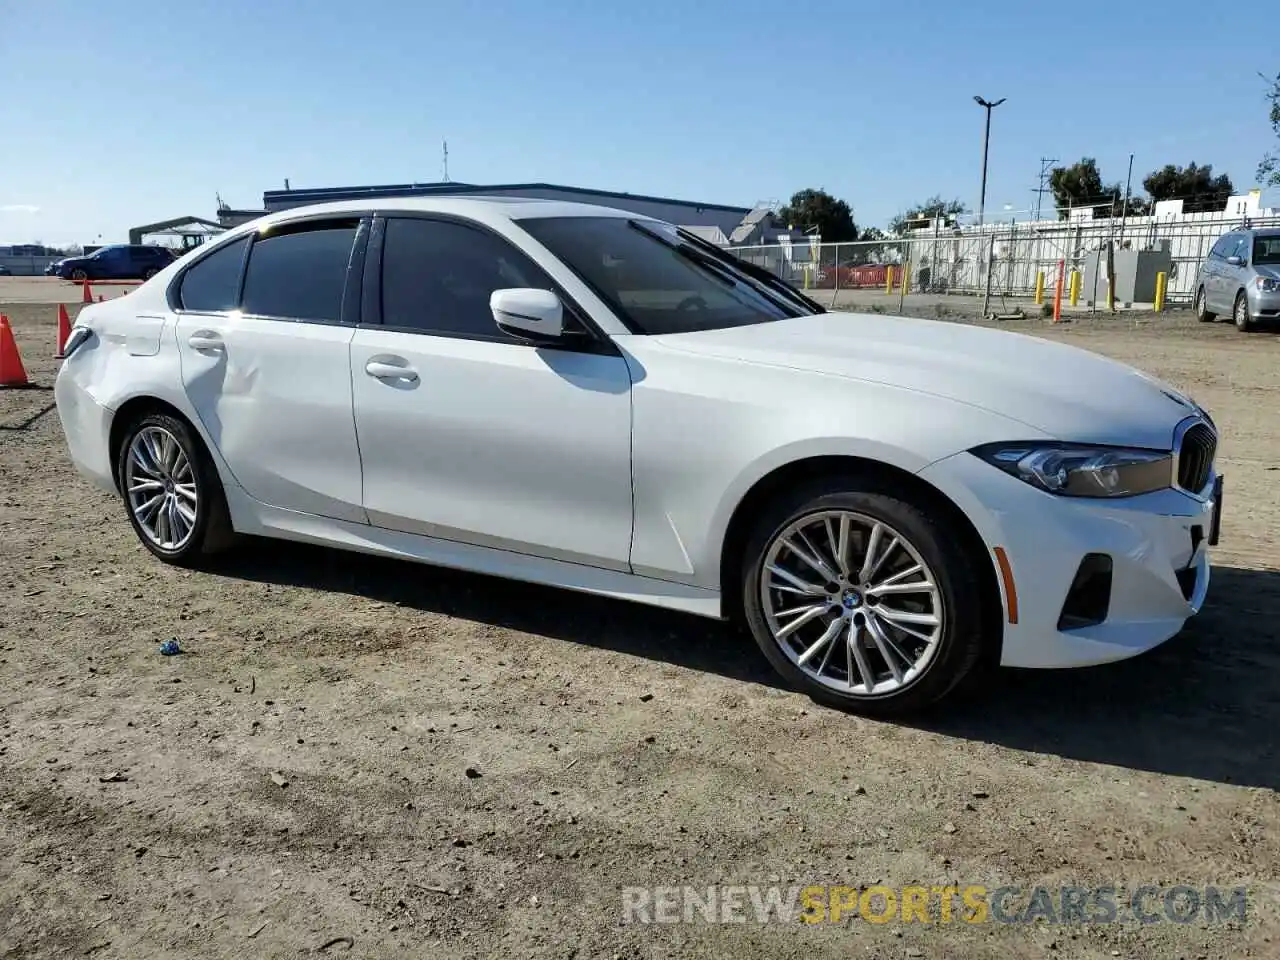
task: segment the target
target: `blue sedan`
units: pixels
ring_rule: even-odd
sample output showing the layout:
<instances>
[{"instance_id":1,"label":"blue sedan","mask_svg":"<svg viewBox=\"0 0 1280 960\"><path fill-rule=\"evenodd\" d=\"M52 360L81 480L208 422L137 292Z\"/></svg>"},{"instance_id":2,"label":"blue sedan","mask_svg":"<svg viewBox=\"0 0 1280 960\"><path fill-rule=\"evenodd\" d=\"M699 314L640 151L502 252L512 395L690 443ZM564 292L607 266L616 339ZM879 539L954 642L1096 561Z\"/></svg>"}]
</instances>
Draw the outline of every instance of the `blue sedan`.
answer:
<instances>
[{"instance_id":1,"label":"blue sedan","mask_svg":"<svg viewBox=\"0 0 1280 960\"><path fill-rule=\"evenodd\" d=\"M117 244L103 247L85 256L67 258L49 265L46 274L78 282L86 280L146 280L168 266L174 259L173 252L164 247L144 245Z\"/></svg>"}]
</instances>

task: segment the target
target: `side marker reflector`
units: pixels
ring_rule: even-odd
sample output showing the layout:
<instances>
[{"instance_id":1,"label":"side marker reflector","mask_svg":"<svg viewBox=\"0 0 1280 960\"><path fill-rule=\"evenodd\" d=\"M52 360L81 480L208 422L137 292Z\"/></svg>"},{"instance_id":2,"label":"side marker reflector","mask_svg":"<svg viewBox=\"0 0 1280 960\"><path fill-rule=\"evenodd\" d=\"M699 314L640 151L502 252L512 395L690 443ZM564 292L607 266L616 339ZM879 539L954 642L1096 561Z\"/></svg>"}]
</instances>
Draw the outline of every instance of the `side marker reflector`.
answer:
<instances>
[{"instance_id":1,"label":"side marker reflector","mask_svg":"<svg viewBox=\"0 0 1280 960\"><path fill-rule=\"evenodd\" d=\"M1018 604L1016 588L1009 560L1003 547L996 546L994 552L1003 584L1007 610L1007 621L1011 624L1018 624Z\"/></svg>"}]
</instances>

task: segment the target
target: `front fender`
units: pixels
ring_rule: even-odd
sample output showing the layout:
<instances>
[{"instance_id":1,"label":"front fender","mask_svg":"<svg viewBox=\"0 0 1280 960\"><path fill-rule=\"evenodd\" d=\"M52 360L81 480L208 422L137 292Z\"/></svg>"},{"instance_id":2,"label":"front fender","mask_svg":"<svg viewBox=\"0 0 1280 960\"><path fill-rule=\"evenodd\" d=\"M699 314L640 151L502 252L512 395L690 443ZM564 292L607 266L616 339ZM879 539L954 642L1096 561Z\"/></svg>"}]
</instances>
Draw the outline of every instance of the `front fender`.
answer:
<instances>
[{"instance_id":1,"label":"front fender","mask_svg":"<svg viewBox=\"0 0 1280 960\"><path fill-rule=\"evenodd\" d=\"M1039 431L994 412L965 403L883 384L670 351L654 346L627 343L643 376L635 377L633 389L633 460L634 528L631 563L636 573L719 591L723 542L735 510L756 484L782 466L817 457L841 456L876 461L916 475L934 461L981 443L1007 438L1036 439Z\"/></svg>"}]
</instances>

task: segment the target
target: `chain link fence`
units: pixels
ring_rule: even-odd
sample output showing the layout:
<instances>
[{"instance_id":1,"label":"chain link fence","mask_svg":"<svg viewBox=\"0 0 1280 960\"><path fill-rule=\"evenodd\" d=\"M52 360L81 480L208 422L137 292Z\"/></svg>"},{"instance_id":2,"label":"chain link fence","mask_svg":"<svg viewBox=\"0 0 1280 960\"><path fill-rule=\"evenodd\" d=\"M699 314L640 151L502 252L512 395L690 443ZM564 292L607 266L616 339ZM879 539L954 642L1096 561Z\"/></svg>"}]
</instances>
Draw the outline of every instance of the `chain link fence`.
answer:
<instances>
[{"instance_id":1,"label":"chain link fence","mask_svg":"<svg viewBox=\"0 0 1280 960\"><path fill-rule=\"evenodd\" d=\"M1133 292L1119 301L1152 302L1155 273L1166 274L1166 303L1192 303L1198 268L1219 236L1245 225L1280 228L1280 217L1243 218L1218 212L1161 219L1149 216L1122 219L988 223L981 226L944 226L940 222L902 238L850 243L797 242L730 248L735 255L766 269L801 290L830 291L833 305L844 291L1033 298L1039 288L1048 303L1053 298L1061 264L1064 284L1075 284L1081 304L1090 305L1106 298L1109 245L1114 245L1116 274L1131 269L1143 279L1122 288Z\"/></svg>"}]
</instances>

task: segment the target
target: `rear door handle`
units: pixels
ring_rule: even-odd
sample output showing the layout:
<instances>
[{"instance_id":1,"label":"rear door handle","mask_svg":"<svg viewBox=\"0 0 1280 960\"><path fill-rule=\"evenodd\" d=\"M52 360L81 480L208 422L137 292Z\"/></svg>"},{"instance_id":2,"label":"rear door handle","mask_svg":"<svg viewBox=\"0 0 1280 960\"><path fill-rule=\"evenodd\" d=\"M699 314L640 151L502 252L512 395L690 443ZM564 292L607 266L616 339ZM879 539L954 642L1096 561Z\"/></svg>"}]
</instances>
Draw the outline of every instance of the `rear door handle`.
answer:
<instances>
[{"instance_id":1,"label":"rear door handle","mask_svg":"<svg viewBox=\"0 0 1280 960\"><path fill-rule=\"evenodd\" d=\"M365 371L369 376L382 380L400 380L415 383L419 381L419 374L399 357L394 358L370 359L365 366ZM394 359L400 362L390 362Z\"/></svg>"},{"instance_id":2,"label":"rear door handle","mask_svg":"<svg viewBox=\"0 0 1280 960\"><path fill-rule=\"evenodd\" d=\"M222 338L215 332L207 330L200 330L191 335L188 340L189 346L197 350L224 351L224 344Z\"/></svg>"}]
</instances>

